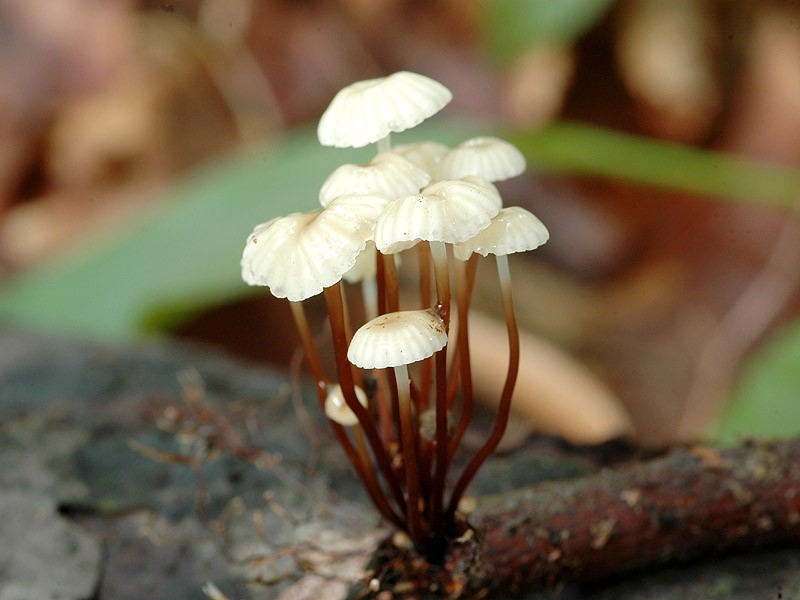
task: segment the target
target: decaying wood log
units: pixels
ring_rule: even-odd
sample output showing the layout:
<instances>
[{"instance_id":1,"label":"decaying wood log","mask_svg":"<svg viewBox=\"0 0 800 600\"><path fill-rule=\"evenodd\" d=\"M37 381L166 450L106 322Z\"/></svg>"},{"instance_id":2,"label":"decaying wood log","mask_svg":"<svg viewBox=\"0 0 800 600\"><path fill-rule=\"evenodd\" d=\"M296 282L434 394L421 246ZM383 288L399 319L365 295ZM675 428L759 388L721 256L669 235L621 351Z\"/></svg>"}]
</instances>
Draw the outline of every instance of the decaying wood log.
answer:
<instances>
[{"instance_id":1,"label":"decaying wood log","mask_svg":"<svg viewBox=\"0 0 800 600\"><path fill-rule=\"evenodd\" d=\"M465 535L454 543L444 568L432 568L413 555L385 545L378 553L376 568L371 572L372 588L391 591L394 597L402 597L404 590L416 594L431 592L447 598L478 598L539 587L547 587L563 581L592 581L659 564L700 560L734 550L747 550L766 546L800 542L800 439L772 443L758 442L723 450L704 447L677 450L662 458L569 481L539 485L482 501Z\"/></svg>"}]
</instances>

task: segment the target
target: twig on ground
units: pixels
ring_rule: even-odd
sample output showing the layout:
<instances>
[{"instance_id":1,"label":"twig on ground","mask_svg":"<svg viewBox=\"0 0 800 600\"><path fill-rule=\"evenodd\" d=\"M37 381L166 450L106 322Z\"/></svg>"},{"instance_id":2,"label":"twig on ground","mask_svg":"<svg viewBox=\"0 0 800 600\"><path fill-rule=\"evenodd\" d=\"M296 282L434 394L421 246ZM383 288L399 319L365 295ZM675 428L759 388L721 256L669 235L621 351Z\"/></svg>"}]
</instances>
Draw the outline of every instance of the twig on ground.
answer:
<instances>
[{"instance_id":1,"label":"twig on ground","mask_svg":"<svg viewBox=\"0 0 800 600\"><path fill-rule=\"evenodd\" d=\"M444 598L478 598L554 585L563 581L592 581L670 562L695 561L735 550L745 550L800 541L800 439L771 443L755 443L724 450L702 447L677 450L663 458L579 479L539 485L483 501L471 519L471 527L452 547L444 568L431 568L409 551L400 551L387 543L376 553L377 566L366 577L366 583L379 576L382 590L392 591L397 599L407 593L434 592ZM369 597L375 590L375 583L361 597Z\"/></svg>"}]
</instances>

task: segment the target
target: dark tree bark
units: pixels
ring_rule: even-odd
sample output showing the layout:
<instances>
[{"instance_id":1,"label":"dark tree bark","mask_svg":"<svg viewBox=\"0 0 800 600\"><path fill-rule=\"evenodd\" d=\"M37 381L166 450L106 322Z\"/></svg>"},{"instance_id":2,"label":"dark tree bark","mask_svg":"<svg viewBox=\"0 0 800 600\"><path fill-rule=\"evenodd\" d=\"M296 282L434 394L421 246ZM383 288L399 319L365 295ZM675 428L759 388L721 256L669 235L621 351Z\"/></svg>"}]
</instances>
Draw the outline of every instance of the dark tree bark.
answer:
<instances>
[{"instance_id":1,"label":"dark tree bark","mask_svg":"<svg viewBox=\"0 0 800 600\"><path fill-rule=\"evenodd\" d=\"M443 569L430 569L418 559L385 546L379 553L379 566L375 573L384 589L434 592L448 598L478 598L548 586L564 581L592 581L659 564L700 560L735 550L746 550L800 541L800 440L771 443L753 443L723 451L704 447L676 450L666 457L575 480L535 486L485 501L471 519L471 529L451 546L450 556Z\"/></svg>"}]
</instances>

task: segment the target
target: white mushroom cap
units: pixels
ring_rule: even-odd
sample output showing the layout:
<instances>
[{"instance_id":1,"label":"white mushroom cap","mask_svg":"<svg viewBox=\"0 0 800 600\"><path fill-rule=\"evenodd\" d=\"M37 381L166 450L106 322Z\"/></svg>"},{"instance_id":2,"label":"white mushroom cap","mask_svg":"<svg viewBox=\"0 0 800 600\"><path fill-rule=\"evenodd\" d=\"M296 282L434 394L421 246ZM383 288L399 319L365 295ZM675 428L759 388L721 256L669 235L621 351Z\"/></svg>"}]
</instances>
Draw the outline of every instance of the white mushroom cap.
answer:
<instances>
[{"instance_id":1,"label":"white mushroom cap","mask_svg":"<svg viewBox=\"0 0 800 600\"><path fill-rule=\"evenodd\" d=\"M385 196L390 200L416 193L422 188L430 183L431 177L429 173L403 157L389 152L376 155L368 165L345 164L333 171L322 185L319 196L321 205L325 206L335 197L347 194L377 194Z\"/></svg>"},{"instance_id":2,"label":"white mushroom cap","mask_svg":"<svg viewBox=\"0 0 800 600\"><path fill-rule=\"evenodd\" d=\"M491 181L501 181L522 174L526 168L526 160L520 151L512 144L496 137L475 137L464 142L449 152L441 161L437 174L440 179L455 179L470 175L478 176Z\"/></svg>"},{"instance_id":3,"label":"white mushroom cap","mask_svg":"<svg viewBox=\"0 0 800 600\"><path fill-rule=\"evenodd\" d=\"M309 213L294 213L257 226L247 240L241 263L243 280L250 285L268 286L273 295L299 301L318 294L325 288L339 281L346 272L350 270L372 236L375 221L386 202L384 197L366 195L340 196L322 210Z\"/></svg>"},{"instance_id":4,"label":"white mushroom cap","mask_svg":"<svg viewBox=\"0 0 800 600\"><path fill-rule=\"evenodd\" d=\"M400 132L417 125L443 108L452 98L452 93L441 84L423 75L402 71L386 77L356 82L344 88L338 92L322 116L318 126L318 138L322 145L340 147L361 147L380 140L392 132Z\"/></svg>"},{"instance_id":5,"label":"white mushroom cap","mask_svg":"<svg viewBox=\"0 0 800 600\"><path fill-rule=\"evenodd\" d=\"M528 211L520 207L514 206L501 209L497 215L493 218L490 225L468 240L453 246L454 256L460 260L467 260L473 252L486 256L489 254L504 255L531 250L545 243L549 238L549 232L539 219Z\"/></svg>"},{"instance_id":6,"label":"white mushroom cap","mask_svg":"<svg viewBox=\"0 0 800 600\"><path fill-rule=\"evenodd\" d=\"M395 367L406 365L425 359L444 347L448 341L443 320L434 310L414 310L388 313L371 320L356 331L348 349L348 360L358 367L368 369Z\"/></svg>"},{"instance_id":7,"label":"white mushroom cap","mask_svg":"<svg viewBox=\"0 0 800 600\"><path fill-rule=\"evenodd\" d=\"M441 181L428 186L419 194L391 201L385 208L376 222L374 238L377 249L385 254L396 253L411 247L421 240L454 243L466 241L488 225L501 206L501 198L495 187L490 183L474 177L462 180Z\"/></svg>"},{"instance_id":8,"label":"white mushroom cap","mask_svg":"<svg viewBox=\"0 0 800 600\"><path fill-rule=\"evenodd\" d=\"M329 391L324 404L324 412L327 417L342 426L350 427L357 424L358 420L355 414L346 403L342 389L339 384L335 384ZM362 388L355 386L354 390L357 399L362 406L367 406L367 396Z\"/></svg>"},{"instance_id":9,"label":"white mushroom cap","mask_svg":"<svg viewBox=\"0 0 800 600\"><path fill-rule=\"evenodd\" d=\"M392 152L401 156L407 159L428 172L433 178L438 172L439 166L443 158L451 149L444 144L432 141L421 141L412 143L399 145L393 147Z\"/></svg>"}]
</instances>

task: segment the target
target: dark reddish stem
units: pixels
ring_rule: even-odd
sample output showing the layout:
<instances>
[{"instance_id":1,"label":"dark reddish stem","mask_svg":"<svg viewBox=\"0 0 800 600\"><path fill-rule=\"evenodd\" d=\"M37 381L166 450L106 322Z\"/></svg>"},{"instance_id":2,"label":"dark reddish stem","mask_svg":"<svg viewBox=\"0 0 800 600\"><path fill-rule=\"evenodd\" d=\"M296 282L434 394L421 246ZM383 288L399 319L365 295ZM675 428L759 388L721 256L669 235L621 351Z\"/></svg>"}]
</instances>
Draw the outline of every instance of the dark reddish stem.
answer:
<instances>
[{"instance_id":1,"label":"dark reddish stem","mask_svg":"<svg viewBox=\"0 0 800 600\"><path fill-rule=\"evenodd\" d=\"M447 370L447 345L435 355L436 391L436 422L435 445L436 463L430 500L431 530L437 537L433 546L443 545L444 528L442 524L442 514L444 490L448 466L448 441ZM428 242L433 261L437 295L437 307L444 322L445 331L449 331L450 311L450 291L447 252L443 242Z\"/></svg>"},{"instance_id":2,"label":"dark reddish stem","mask_svg":"<svg viewBox=\"0 0 800 600\"><path fill-rule=\"evenodd\" d=\"M402 527L402 520L390 505L379 485L367 453L362 451L358 452L352 443L343 426L333 421L328 419L336 437L365 487L373 502L384 517L397 526ZM300 337L315 380L317 393L320 406L323 411L327 395L328 385L310 331L302 302L290 302L291 308Z\"/></svg>"},{"instance_id":3,"label":"dark reddish stem","mask_svg":"<svg viewBox=\"0 0 800 600\"><path fill-rule=\"evenodd\" d=\"M398 506L405 512L405 500L399 485L393 474L388 454L367 409L358 402L355 394L352 367L347 358L347 340L344 325L344 316L340 285L337 283L324 290L332 334L337 373L346 403L356 416L366 436L376 461L389 487Z\"/></svg>"},{"instance_id":4,"label":"dark reddish stem","mask_svg":"<svg viewBox=\"0 0 800 600\"><path fill-rule=\"evenodd\" d=\"M375 399L377 410L384 446L388 448L395 440L393 428L392 409L392 405L394 394L392 389L390 392L390 385L385 372L377 371L373 371L376 380L377 390L375 395Z\"/></svg>"},{"instance_id":5,"label":"dark reddish stem","mask_svg":"<svg viewBox=\"0 0 800 600\"><path fill-rule=\"evenodd\" d=\"M399 311L399 295L397 271L394 255L382 255L384 265L385 305L385 312L389 313Z\"/></svg>"},{"instance_id":6,"label":"dark reddish stem","mask_svg":"<svg viewBox=\"0 0 800 600\"><path fill-rule=\"evenodd\" d=\"M426 309L431 307L431 258L429 248L427 244L417 244L419 263L420 295L420 308ZM430 386L433 361L430 357L422 361L419 387L421 392L418 406L420 411L426 410L430 404Z\"/></svg>"},{"instance_id":7,"label":"dark reddish stem","mask_svg":"<svg viewBox=\"0 0 800 600\"><path fill-rule=\"evenodd\" d=\"M308 323L303 304L302 302L290 302L293 317L313 375L315 380L317 392L323 406L327 395L327 379L321 366L318 354L315 347Z\"/></svg>"},{"instance_id":8,"label":"dark reddish stem","mask_svg":"<svg viewBox=\"0 0 800 600\"><path fill-rule=\"evenodd\" d=\"M386 280L384 255L379 252L376 252L376 269L377 291L377 306L378 316L387 313L386 302Z\"/></svg>"},{"instance_id":9,"label":"dark reddish stem","mask_svg":"<svg viewBox=\"0 0 800 600\"><path fill-rule=\"evenodd\" d=\"M392 417L393 408L397 406L397 390L394 383L394 377L389 378L385 371L376 374L378 385L377 403L381 427L381 433L385 447L390 448L396 438L394 432L394 425L395 421ZM375 276L377 291L377 314L381 315L386 313L386 271L383 253L375 252Z\"/></svg>"},{"instance_id":10,"label":"dark reddish stem","mask_svg":"<svg viewBox=\"0 0 800 600\"><path fill-rule=\"evenodd\" d=\"M450 441L449 450L449 460L452 461L462 438L471 421L473 410L473 396L468 329L468 318L472 288L477 262L477 255L473 253L467 263L458 265L456 272L458 316L457 351L459 369L457 369L462 391L462 407L458 425Z\"/></svg>"},{"instance_id":11,"label":"dark reddish stem","mask_svg":"<svg viewBox=\"0 0 800 600\"><path fill-rule=\"evenodd\" d=\"M510 414L512 396L519 368L519 334L516 323L510 277L507 256L496 256L497 265L500 282L503 309L506 321L509 345L509 362L508 369L498 408L495 424L489 437L467 466L454 487L448 507L448 517L452 519L458 504L459 500L481 466L497 447L505 431Z\"/></svg>"},{"instance_id":12,"label":"dark reddish stem","mask_svg":"<svg viewBox=\"0 0 800 600\"><path fill-rule=\"evenodd\" d=\"M383 254L379 252L378 257L380 264L379 275L381 275L383 292L383 313L397 312L399 309L399 286L396 262L396 256L392 254ZM388 379L390 383L391 397L391 412L395 418L395 424L399 429L399 411L396 378L393 376ZM398 428L397 434L397 438L400 442L401 446L403 445L401 433Z\"/></svg>"},{"instance_id":13,"label":"dark reddish stem","mask_svg":"<svg viewBox=\"0 0 800 600\"><path fill-rule=\"evenodd\" d=\"M410 395L408 372L406 365L402 365L394 368L398 386L400 421L401 436L403 448L403 460L406 477L406 488L408 496L407 511L409 534L418 549L424 552L428 543L429 533L423 524L420 505L419 478L417 459L417 446L415 442L418 438L411 409L412 401Z\"/></svg>"}]
</instances>

